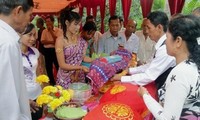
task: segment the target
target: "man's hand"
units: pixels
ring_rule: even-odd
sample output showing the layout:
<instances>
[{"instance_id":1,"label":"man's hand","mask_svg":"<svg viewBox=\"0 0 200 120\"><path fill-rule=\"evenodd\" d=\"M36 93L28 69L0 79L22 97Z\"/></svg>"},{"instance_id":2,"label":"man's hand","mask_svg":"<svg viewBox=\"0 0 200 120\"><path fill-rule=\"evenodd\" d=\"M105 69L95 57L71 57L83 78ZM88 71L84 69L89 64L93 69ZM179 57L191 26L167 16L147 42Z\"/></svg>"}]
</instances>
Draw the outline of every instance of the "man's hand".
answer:
<instances>
[{"instance_id":1,"label":"man's hand","mask_svg":"<svg viewBox=\"0 0 200 120\"><path fill-rule=\"evenodd\" d=\"M145 94L149 94L148 90L144 87L140 86L138 89L138 93L141 97L142 96Z\"/></svg>"},{"instance_id":2,"label":"man's hand","mask_svg":"<svg viewBox=\"0 0 200 120\"><path fill-rule=\"evenodd\" d=\"M117 74L115 74L111 79L111 81L120 81L121 79L121 75Z\"/></svg>"},{"instance_id":3,"label":"man's hand","mask_svg":"<svg viewBox=\"0 0 200 120\"><path fill-rule=\"evenodd\" d=\"M31 112L35 113L35 112L39 110L39 108L36 103L35 101L31 100L29 100L30 108Z\"/></svg>"}]
</instances>

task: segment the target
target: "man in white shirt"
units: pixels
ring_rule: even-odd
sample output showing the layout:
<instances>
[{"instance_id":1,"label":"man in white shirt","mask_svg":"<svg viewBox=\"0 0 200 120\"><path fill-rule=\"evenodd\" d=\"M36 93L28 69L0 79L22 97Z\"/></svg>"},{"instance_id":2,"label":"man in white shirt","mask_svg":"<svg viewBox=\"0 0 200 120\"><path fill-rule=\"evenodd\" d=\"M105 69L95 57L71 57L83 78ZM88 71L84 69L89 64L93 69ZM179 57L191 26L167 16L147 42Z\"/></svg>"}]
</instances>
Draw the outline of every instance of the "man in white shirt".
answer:
<instances>
[{"instance_id":1,"label":"man in white shirt","mask_svg":"<svg viewBox=\"0 0 200 120\"><path fill-rule=\"evenodd\" d=\"M31 120L31 117L29 104L26 87L25 86L24 74L23 69L21 52L19 44L20 35L19 37L18 33L23 33L28 22L30 22L30 17L32 13L32 10L34 5L32 0L2 0L0 6L0 56L1 60L0 69L0 96L1 94L0 101L1 105L0 106L0 120Z\"/></svg>"},{"instance_id":2,"label":"man in white shirt","mask_svg":"<svg viewBox=\"0 0 200 120\"><path fill-rule=\"evenodd\" d=\"M131 76L124 76L116 75L111 79L116 80L121 80L121 82L129 82L136 85L145 85L154 81L166 71L171 67L174 67L176 63L175 62L175 58L167 54L165 42L166 38L166 36L165 32L167 31L168 19L167 15L163 12L157 11L153 12L146 18L148 19L147 24L147 31L150 38L151 39L156 42L155 48L156 50L155 54L153 57L152 61L149 62L144 65L134 68L129 68L129 74L130 72Z\"/></svg>"},{"instance_id":3,"label":"man in white shirt","mask_svg":"<svg viewBox=\"0 0 200 120\"><path fill-rule=\"evenodd\" d=\"M136 23L133 19L129 19L125 27L126 28L125 31L121 32L125 35L126 39L125 44L124 43L124 48L128 50L129 52L137 54L138 53L139 45L139 38L134 34L136 27Z\"/></svg>"},{"instance_id":4,"label":"man in white shirt","mask_svg":"<svg viewBox=\"0 0 200 120\"><path fill-rule=\"evenodd\" d=\"M147 30L147 25L146 25L148 20L145 17L143 20L142 26L141 24L142 30L136 31L135 33L139 38L139 44L140 42L139 46L138 55L137 53L138 63L139 65L147 63L151 58L151 57L153 54L154 52L155 54L155 41L151 40L148 35Z\"/></svg>"}]
</instances>

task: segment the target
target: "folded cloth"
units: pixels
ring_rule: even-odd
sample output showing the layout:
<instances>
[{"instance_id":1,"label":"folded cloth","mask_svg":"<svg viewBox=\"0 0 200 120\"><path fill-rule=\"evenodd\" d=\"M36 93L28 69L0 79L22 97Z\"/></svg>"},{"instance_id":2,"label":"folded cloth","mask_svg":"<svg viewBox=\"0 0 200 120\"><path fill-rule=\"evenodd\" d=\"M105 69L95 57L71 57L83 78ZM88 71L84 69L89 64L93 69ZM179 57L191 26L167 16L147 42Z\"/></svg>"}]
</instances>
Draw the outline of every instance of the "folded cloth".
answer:
<instances>
[{"instance_id":1,"label":"folded cloth","mask_svg":"<svg viewBox=\"0 0 200 120\"><path fill-rule=\"evenodd\" d=\"M118 55L111 55L113 56L102 57L105 58L107 62L111 64L112 63L114 63L122 60L122 57Z\"/></svg>"},{"instance_id":2,"label":"folded cloth","mask_svg":"<svg viewBox=\"0 0 200 120\"><path fill-rule=\"evenodd\" d=\"M91 63L86 62L82 62L81 64L82 66L86 66L86 67L90 68Z\"/></svg>"},{"instance_id":3,"label":"folded cloth","mask_svg":"<svg viewBox=\"0 0 200 120\"><path fill-rule=\"evenodd\" d=\"M125 49L121 50L117 50L116 52L113 52L112 56L100 58L95 60L91 63L90 70L88 74L85 76L91 80L91 83L94 95L96 93L98 93L98 89L103 86L103 84L116 74L118 72L124 69L128 66L128 64L132 57L132 54L126 50Z\"/></svg>"}]
</instances>

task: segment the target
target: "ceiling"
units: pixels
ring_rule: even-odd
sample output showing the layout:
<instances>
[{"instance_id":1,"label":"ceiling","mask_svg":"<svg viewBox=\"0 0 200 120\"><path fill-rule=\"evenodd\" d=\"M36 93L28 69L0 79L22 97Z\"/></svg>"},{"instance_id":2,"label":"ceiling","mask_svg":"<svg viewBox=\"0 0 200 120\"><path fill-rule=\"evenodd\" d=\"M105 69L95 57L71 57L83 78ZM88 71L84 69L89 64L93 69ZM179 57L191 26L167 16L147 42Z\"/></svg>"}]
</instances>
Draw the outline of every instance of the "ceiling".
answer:
<instances>
[{"instance_id":1,"label":"ceiling","mask_svg":"<svg viewBox=\"0 0 200 120\"><path fill-rule=\"evenodd\" d=\"M63 8L70 4L70 3L76 1L74 0L33 0L34 2L34 6L33 13L56 13L58 12Z\"/></svg>"}]
</instances>

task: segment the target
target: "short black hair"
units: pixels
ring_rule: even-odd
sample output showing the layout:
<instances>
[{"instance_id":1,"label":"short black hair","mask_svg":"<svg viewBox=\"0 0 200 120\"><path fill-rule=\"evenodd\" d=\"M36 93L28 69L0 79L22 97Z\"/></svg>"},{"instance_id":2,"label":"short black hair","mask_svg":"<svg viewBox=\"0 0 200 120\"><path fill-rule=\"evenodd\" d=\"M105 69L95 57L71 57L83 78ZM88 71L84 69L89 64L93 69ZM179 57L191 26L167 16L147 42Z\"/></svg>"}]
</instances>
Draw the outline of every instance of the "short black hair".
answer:
<instances>
[{"instance_id":1,"label":"short black hair","mask_svg":"<svg viewBox=\"0 0 200 120\"><path fill-rule=\"evenodd\" d=\"M34 6L33 0L0 0L0 14L9 15L13 9L17 7L18 6L22 6L22 10L25 12L27 12L30 8Z\"/></svg>"},{"instance_id":2,"label":"short black hair","mask_svg":"<svg viewBox=\"0 0 200 120\"><path fill-rule=\"evenodd\" d=\"M120 22L120 20L119 16L115 15L114 15L109 18L109 25L111 21L112 20L117 20L117 18Z\"/></svg>"},{"instance_id":3,"label":"short black hair","mask_svg":"<svg viewBox=\"0 0 200 120\"><path fill-rule=\"evenodd\" d=\"M119 18L120 22L123 22L124 21L122 17L120 15Z\"/></svg>"},{"instance_id":4,"label":"short black hair","mask_svg":"<svg viewBox=\"0 0 200 120\"><path fill-rule=\"evenodd\" d=\"M44 25L44 21L41 17L37 19L37 22L43 26Z\"/></svg>"},{"instance_id":5,"label":"short black hair","mask_svg":"<svg viewBox=\"0 0 200 120\"><path fill-rule=\"evenodd\" d=\"M147 19L151 20L150 21L155 27L160 24L163 26L163 31L166 32L167 31L167 27L169 22L169 20L166 13L165 13L161 11L153 11L155 12L151 12L147 17Z\"/></svg>"},{"instance_id":6,"label":"short black hair","mask_svg":"<svg viewBox=\"0 0 200 120\"><path fill-rule=\"evenodd\" d=\"M94 19L94 16L90 15L89 14L86 18L86 22L91 19Z\"/></svg>"},{"instance_id":7,"label":"short black hair","mask_svg":"<svg viewBox=\"0 0 200 120\"><path fill-rule=\"evenodd\" d=\"M85 23L82 29L84 31L88 31L89 32L98 30L97 29L96 25L93 21L89 21Z\"/></svg>"}]
</instances>

